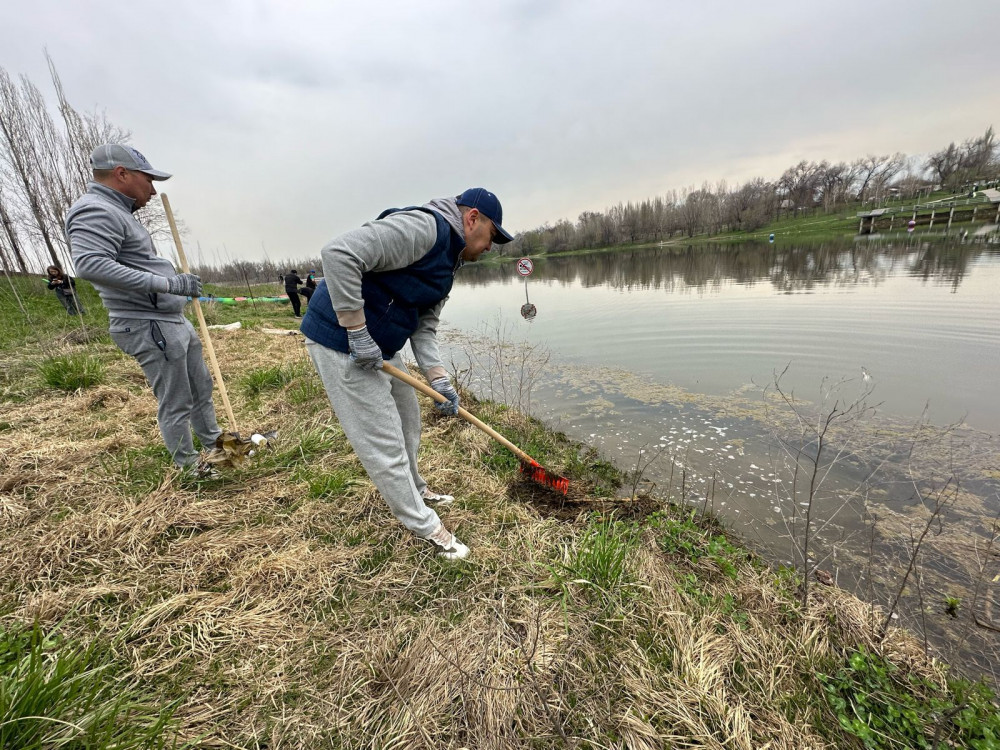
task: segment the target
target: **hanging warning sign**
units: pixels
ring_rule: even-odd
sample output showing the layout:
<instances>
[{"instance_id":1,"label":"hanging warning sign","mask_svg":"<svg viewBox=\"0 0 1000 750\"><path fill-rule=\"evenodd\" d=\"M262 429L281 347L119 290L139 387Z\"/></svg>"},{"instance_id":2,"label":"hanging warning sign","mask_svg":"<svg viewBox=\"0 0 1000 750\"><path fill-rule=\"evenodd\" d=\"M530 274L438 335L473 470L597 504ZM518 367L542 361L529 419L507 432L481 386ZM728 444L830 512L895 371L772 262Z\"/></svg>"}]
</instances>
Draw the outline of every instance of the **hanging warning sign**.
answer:
<instances>
[{"instance_id":1,"label":"hanging warning sign","mask_svg":"<svg viewBox=\"0 0 1000 750\"><path fill-rule=\"evenodd\" d=\"M525 303L521 308L520 312L523 318L530 321L537 315L537 309L535 305L530 303Z\"/></svg>"},{"instance_id":2,"label":"hanging warning sign","mask_svg":"<svg viewBox=\"0 0 1000 750\"><path fill-rule=\"evenodd\" d=\"M517 263L517 270L518 274L525 277L530 275L533 270L533 263L530 258L525 257L518 260Z\"/></svg>"}]
</instances>

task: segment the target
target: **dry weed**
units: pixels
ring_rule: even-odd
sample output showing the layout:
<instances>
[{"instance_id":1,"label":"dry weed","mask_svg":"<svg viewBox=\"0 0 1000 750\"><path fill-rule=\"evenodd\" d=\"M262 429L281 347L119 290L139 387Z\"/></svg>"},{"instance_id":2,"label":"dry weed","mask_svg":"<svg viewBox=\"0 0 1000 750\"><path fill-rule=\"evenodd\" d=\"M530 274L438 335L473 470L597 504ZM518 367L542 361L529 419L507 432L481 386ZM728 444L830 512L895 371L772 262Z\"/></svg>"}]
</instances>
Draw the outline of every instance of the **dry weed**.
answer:
<instances>
[{"instance_id":1,"label":"dry weed","mask_svg":"<svg viewBox=\"0 0 1000 750\"><path fill-rule=\"evenodd\" d=\"M579 580L557 584L561 562L581 537L583 525L545 516L511 492L510 479L484 468L489 439L464 423L426 416L421 467L432 488L458 496L445 518L475 550L469 562L447 565L395 523L350 451L321 392L291 405L291 390L314 378L298 339L245 331L219 333L214 341L228 383L257 367L292 366L295 378L249 402L234 401L238 419L247 425L282 428L272 447L247 467L209 484L185 483L156 454L155 400L135 379L135 364L123 358L114 363L115 385L0 407L0 418L13 427L0 435L0 599L9 619L40 621L82 638L105 638L137 677L166 701L181 696L181 734L207 748L466 748L585 747L822 748L808 712L787 711L788 697L800 690L803 671L845 643L871 643L871 609L835 588L816 591L808 614L792 613L767 572L746 564L735 579L699 570L711 602L735 601L735 613L682 594L677 569L645 534L627 560L638 585L611 610L589 599ZM911 641L894 634L881 648L921 674L934 674ZM334 475L347 477L332 495L319 480Z\"/></svg>"}]
</instances>

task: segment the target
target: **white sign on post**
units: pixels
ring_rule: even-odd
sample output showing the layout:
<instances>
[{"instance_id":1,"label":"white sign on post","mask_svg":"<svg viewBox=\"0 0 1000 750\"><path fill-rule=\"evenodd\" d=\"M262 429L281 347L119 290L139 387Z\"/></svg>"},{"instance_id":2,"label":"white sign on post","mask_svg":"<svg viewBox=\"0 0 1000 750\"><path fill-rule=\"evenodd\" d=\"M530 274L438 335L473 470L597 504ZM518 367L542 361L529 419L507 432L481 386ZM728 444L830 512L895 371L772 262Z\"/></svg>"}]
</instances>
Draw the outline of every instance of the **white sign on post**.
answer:
<instances>
[{"instance_id":1,"label":"white sign on post","mask_svg":"<svg viewBox=\"0 0 1000 750\"><path fill-rule=\"evenodd\" d=\"M533 263L529 258L525 257L518 260L517 263L517 270L518 274L525 277L530 275L533 270Z\"/></svg>"}]
</instances>

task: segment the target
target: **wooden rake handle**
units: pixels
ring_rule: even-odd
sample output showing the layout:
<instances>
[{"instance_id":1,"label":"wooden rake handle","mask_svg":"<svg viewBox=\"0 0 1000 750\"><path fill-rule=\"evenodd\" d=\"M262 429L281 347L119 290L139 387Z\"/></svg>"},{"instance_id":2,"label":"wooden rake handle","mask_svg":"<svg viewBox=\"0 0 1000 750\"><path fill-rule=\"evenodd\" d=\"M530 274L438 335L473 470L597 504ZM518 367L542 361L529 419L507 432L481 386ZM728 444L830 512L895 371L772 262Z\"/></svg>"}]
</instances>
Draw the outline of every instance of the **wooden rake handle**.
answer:
<instances>
[{"instance_id":1,"label":"wooden rake handle","mask_svg":"<svg viewBox=\"0 0 1000 750\"><path fill-rule=\"evenodd\" d=\"M522 461L534 465L538 464L530 456L499 433L463 408L459 407L458 414L465 420L491 437L512 452ZM448 399L423 382L383 361L382 369L390 375L406 383L439 403L447 403Z\"/></svg>"},{"instance_id":2,"label":"wooden rake handle","mask_svg":"<svg viewBox=\"0 0 1000 750\"><path fill-rule=\"evenodd\" d=\"M228 396L206 322L201 308L199 299L195 296L193 303L204 343L205 348L208 353L210 361L228 419L231 432L238 433L237 423ZM182 272L189 273L189 267L167 195L160 192L160 196L177 250Z\"/></svg>"}]
</instances>

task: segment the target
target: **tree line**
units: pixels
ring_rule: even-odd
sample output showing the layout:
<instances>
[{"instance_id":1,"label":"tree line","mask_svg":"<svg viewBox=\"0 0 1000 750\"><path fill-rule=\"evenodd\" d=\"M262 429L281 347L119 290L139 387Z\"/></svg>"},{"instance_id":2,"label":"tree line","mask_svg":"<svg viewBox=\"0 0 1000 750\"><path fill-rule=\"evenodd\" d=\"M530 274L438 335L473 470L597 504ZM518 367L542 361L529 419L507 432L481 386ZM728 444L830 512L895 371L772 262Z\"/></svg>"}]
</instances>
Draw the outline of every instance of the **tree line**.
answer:
<instances>
[{"instance_id":1,"label":"tree line","mask_svg":"<svg viewBox=\"0 0 1000 750\"><path fill-rule=\"evenodd\" d=\"M802 161L786 169L776 181L758 177L731 187L724 181L668 193L639 202L618 203L602 212L584 211L575 223L564 219L520 234L500 251L507 255L560 252L731 231L753 231L788 212L814 211L835 212L850 204L872 205L891 197L915 198L939 185L957 192L972 183L995 184L1000 178L1000 148L991 125L981 136L950 144L921 160L901 153L865 156L850 162ZM71 266L63 225L64 215L91 178L89 155L98 144L129 141L130 133L108 121L103 112L81 113L69 103L54 64L46 52L49 71L56 96L57 120L40 90L23 74L16 79L0 66L0 264L5 272L31 273L50 263L69 270ZM213 263L203 260L198 269L207 280L258 283L274 280L291 267L284 263L222 260ZM154 201L136 215L158 239L169 236L161 204ZM297 268L319 268L318 258L302 262Z\"/></svg>"},{"instance_id":2,"label":"tree line","mask_svg":"<svg viewBox=\"0 0 1000 750\"><path fill-rule=\"evenodd\" d=\"M994 186L1000 182L1000 148L991 125L983 135L965 140L960 144L952 143L922 159L901 153L863 156L850 162L802 161L787 168L776 181L758 177L731 187L724 181L681 190L671 190L664 195L638 202L619 203L602 212L584 211L575 222L564 220L518 234L514 241L500 248L505 255L527 255L540 252L553 253L641 242L656 242L674 237L758 229L787 213L814 212L833 213L850 205L877 206L892 198L917 199L935 189L946 188L958 193L973 185Z\"/></svg>"}]
</instances>

